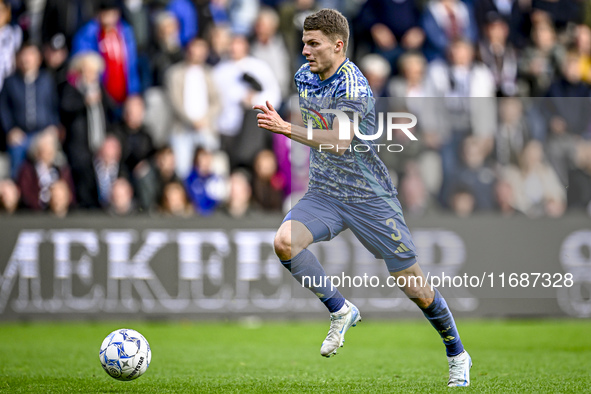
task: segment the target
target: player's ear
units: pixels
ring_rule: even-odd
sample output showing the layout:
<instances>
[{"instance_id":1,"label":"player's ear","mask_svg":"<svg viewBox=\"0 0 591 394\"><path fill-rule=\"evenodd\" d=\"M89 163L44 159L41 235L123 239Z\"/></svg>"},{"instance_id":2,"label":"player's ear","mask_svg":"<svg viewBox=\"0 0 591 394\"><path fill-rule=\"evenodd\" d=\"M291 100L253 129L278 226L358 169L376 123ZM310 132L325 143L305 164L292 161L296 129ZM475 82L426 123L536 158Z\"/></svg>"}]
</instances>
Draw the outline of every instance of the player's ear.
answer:
<instances>
[{"instance_id":1,"label":"player's ear","mask_svg":"<svg viewBox=\"0 0 591 394\"><path fill-rule=\"evenodd\" d=\"M337 40L335 44L334 51L336 53L340 52L342 51L344 46L344 42L341 40Z\"/></svg>"}]
</instances>

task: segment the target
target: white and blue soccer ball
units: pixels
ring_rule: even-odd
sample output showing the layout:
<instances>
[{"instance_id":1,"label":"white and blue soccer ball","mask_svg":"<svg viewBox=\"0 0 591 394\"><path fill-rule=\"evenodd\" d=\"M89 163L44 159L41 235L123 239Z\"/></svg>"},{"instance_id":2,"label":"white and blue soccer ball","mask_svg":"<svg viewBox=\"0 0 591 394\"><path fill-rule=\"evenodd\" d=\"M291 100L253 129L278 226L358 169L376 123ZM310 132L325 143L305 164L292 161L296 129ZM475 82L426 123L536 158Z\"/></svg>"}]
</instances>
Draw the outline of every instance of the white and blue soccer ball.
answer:
<instances>
[{"instance_id":1,"label":"white and blue soccer ball","mask_svg":"<svg viewBox=\"0 0 591 394\"><path fill-rule=\"evenodd\" d=\"M137 331L130 329L119 329L110 333L103 341L100 348L99 356L102 367L113 378L124 381L129 381L137 378L146 372L151 360L151 350L148 341Z\"/></svg>"}]
</instances>

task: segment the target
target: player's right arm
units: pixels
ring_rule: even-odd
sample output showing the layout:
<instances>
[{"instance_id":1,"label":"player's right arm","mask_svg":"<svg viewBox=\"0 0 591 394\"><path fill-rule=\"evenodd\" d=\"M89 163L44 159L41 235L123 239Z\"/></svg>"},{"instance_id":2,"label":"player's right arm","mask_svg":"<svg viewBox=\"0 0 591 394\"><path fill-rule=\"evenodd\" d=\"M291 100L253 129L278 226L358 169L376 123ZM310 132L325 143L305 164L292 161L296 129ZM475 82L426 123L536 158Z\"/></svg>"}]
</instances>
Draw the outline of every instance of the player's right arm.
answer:
<instances>
[{"instance_id":1,"label":"player's right arm","mask_svg":"<svg viewBox=\"0 0 591 394\"><path fill-rule=\"evenodd\" d=\"M349 139L340 139L339 129L314 129L310 140L308 137L308 132L307 128L284 121L271 104L267 101L265 106L259 104L252 108L263 112L257 115L257 126L275 133L285 135L286 137L315 149L320 149L324 152L329 152L341 156L348 150L354 136L353 122L350 122L350 126Z\"/></svg>"}]
</instances>

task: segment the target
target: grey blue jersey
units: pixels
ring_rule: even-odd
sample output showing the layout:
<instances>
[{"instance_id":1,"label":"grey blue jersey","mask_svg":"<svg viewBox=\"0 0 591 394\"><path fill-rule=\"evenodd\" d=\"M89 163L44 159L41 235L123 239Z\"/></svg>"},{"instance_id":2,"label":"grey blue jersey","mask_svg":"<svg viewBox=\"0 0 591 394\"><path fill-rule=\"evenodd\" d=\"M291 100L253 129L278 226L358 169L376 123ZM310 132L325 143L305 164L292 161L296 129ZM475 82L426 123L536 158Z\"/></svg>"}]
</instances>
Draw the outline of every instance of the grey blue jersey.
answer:
<instances>
[{"instance_id":1,"label":"grey blue jersey","mask_svg":"<svg viewBox=\"0 0 591 394\"><path fill-rule=\"evenodd\" d=\"M375 114L373 94L367 80L355 64L347 59L330 78L321 81L318 75L311 72L308 64L303 65L295 75L294 79L300 96L300 108L305 125L312 121L315 129L333 129L338 127L334 115L321 113L321 109L336 109L345 112L353 122L357 113L360 135L371 135L375 133ZM365 201L369 198L393 196L397 193L386 168L372 145L372 141L365 141L355 136L350 149L341 156L311 148L310 160L309 191L325 193L345 203Z\"/></svg>"}]
</instances>

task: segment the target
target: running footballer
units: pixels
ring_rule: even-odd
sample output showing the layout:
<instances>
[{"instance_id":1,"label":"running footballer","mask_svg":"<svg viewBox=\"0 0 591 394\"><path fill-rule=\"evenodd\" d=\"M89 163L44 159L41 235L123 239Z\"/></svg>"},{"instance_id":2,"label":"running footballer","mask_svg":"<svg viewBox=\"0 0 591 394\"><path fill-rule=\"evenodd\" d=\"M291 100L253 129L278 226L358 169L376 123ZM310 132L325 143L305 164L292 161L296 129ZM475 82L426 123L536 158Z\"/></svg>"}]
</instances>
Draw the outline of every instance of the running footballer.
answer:
<instances>
[{"instance_id":1,"label":"running footballer","mask_svg":"<svg viewBox=\"0 0 591 394\"><path fill-rule=\"evenodd\" d=\"M284 121L268 101L265 106L253 107L263 112L257 115L258 126L311 147L309 183L308 191L286 216L277 233L274 244L276 254L295 279L302 283L302 278L323 278L323 280L313 280L310 289L325 305L331 316L330 329L320 348L321 356L330 357L343 345L345 333L362 319L358 308L342 296L338 289L332 286L317 258L307 248L310 244L332 239L348 227L368 250L384 261L392 277L422 278L396 282L408 284L402 290L422 311L444 341L449 367L449 386L468 386L470 382L469 374L472 363L470 356L464 349L452 315L444 299L438 291L430 288L417 261L416 249L405 221L395 188L387 171L374 149L353 149L364 143L354 132L355 116L359 117L358 128L362 134L373 135L375 127L375 110L371 104L373 95L366 79L355 64L345 57L349 35L348 21L336 10L323 9L307 17L304 22L303 42L304 46L302 53L308 61L297 72L294 78L300 97L300 108L305 121L317 120L310 140L307 129ZM348 139L339 139L339 128L331 111L322 113L323 109L336 109L349 115L351 131ZM317 283L324 285L316 288Z\"/></svg>"}]
</instances>

